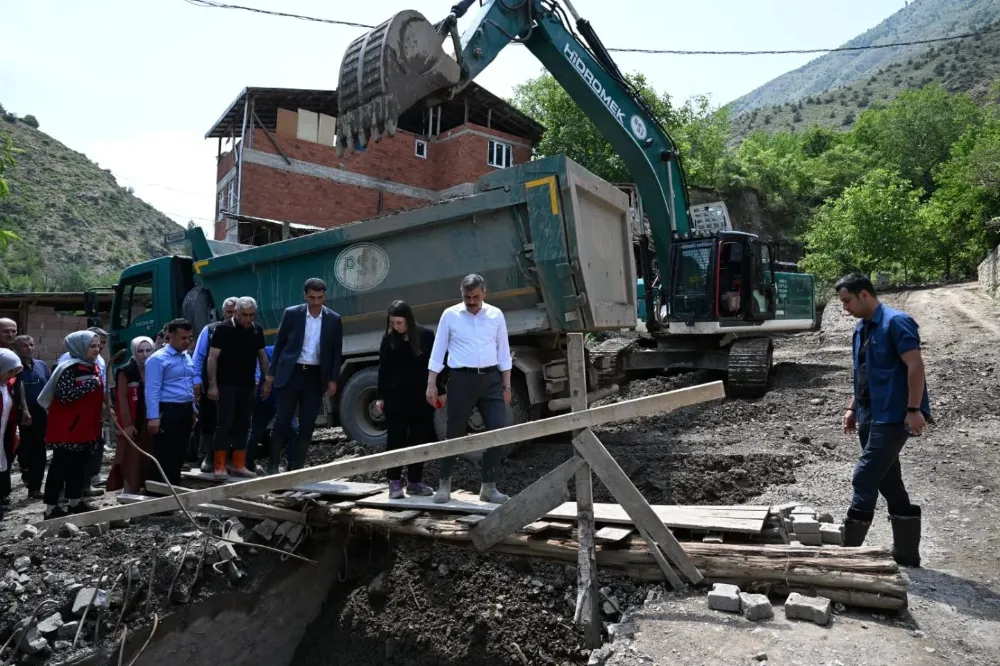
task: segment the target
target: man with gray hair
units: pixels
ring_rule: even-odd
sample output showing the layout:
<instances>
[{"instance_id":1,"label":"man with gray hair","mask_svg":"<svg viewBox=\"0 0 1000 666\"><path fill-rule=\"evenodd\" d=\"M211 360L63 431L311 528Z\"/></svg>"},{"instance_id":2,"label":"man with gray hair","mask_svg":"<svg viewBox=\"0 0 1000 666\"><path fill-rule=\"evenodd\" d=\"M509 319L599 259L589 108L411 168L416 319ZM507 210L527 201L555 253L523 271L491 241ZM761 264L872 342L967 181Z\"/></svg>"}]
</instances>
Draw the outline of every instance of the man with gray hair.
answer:
<instances>
[{"instance_id":1,"label":"man with gray hair","mask_svg":"<svg viewBox=\"0 0 1000 666\"><path fill-rule=\"evenodd\" d=\"M246 468L246 449L255 397L257 366L259 362L262 375L266 375L269 365L265 349L265 339L262 327L255 322L257 304L253 298L246 296L238 298L235 315L218 326L211 338L208 360L208 398L217 402L218 416L214 457L214 474L216 479L227 479L227 454L231 451L231 464L229 471L237 477L256 477L255 472Z\"/></svg>"},{"instance_id":2,"label":"man with gray hair","mask_svg":"<svg viewBox=\"0 0 1000 666\"><path fill-rule=\"evenodd\" d=\"M445 366L445 353L449 372L447 387L447 435L448 439L465 436L467 425L474 408L478 407L487 431L508 426L507 407L511 400L511 375L512 361L504 316L500 309L485 303L486 287L483 277L477 274L469 274L461 283L462 302L446 309L441 315L430 357L426 398L433 407L438 402L437 377ZM482 452L480 500L492 503L504 503L508 498L496 488L502 453L501 447ZM434 497L434 502L443 503L450 499L451 479L455 458L451 456L440 460L439 487Z\"/></svg>"},{"instance_id":3,"label":"man with gray hair","mask_svg":"<svg viewBox=\"0 0 1000 666\"><path fill-rule=\"evenodd\" d=\"M203 384L208 380L207 363L210 342L215 329L223 322L235 316L238 297L232 296L223 300L221 320L208 324L199 332L193 357L195 398L198 405L198 423L197 428L200 432L198 453L201 460L201 472L210 473L214 471L214 458L217 417L216 403L208 398L207 391L203 391Z\"/></svg>"}]
</instances>

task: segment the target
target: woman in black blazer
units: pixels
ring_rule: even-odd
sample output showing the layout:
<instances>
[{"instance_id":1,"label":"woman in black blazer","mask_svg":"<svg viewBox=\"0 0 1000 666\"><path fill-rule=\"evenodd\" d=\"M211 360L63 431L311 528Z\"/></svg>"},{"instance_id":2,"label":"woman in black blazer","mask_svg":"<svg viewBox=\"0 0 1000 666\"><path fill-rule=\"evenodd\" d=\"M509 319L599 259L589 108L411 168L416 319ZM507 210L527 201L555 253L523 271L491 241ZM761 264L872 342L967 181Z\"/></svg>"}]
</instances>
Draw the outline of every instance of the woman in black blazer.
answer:
<instances>
[{"instance_id":1,"label":"woman in black blazer","mask_svg":"<svg viewBox=\"0 0 1000 666\"><path fill-rule=\"evenodd\" d=\"M380 348L378 380L378 408L384 413L387 424L387 451L437 441L434 425L434 408L429 405L425 397L428 373L428 363L434 340L434 333L428 328L417 325L411 306L398 299L389 306L385 333ZM434 491L422 482L423 463L407 464L406 494L426 496L432 495ZM393 467L387 472L390 483L390 499L399 499L405 495L401 477L401 467Z\"/></svg>"}]
</instances>

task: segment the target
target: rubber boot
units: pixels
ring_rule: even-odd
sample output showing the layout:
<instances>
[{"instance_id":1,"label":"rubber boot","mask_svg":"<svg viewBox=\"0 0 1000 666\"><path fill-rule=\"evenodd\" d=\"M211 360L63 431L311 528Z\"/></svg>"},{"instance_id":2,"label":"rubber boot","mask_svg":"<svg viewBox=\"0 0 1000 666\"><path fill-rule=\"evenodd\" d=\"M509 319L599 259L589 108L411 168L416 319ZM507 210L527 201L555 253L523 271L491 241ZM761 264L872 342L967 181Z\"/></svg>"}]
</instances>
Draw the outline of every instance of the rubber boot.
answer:
<instances>
[{"instance_id":1,"label":"rubber boot","mask_svg":"<svg viewBox=\"0 0 1000 666\"><path fill-rule=\"evenodd\" d=\"M844 527L843 546L848 547L859 547L863 544L868 531L874 516L874 511L864 511L852 508L847 511L847 516L844 522Z\"/></svg>"},{"instance_id":2,"label":"rubber boot","mask_svg":"<svg viewBox=\"0 0 1000 666\"><path fill-rule=\"evenodd\" d=\"M200 467L201 472L206 473L212 473L214 470L213 458L214 454L215 442L214 434L203 434L200 441L200 446L202 457L202 461Z\"/></svg>"},{"instance_id":3,"label":"rubber boot","mask_svg":"<svg viewBox=\"0 0 1000 666\"><path fill-rule=\"evenodd\" d=\"M447 479L439 479L439 486L433 497L433 502L438 503L447 503L450 499L451 478Z\"/></svg>"},{"instance_id":4,"label":"rubber boot","mask_svg":"<svg viewBox=\"0 0 1000 666\"><path fill-rule=\"evenodd\" d=\"M226 468L227 456L227 451L216 451L214 454L214 476L216 480L224 480L230 478Z\"/></svg>"},{"instance_id":5,"label":"rubber boot","mask_svg":"<svg viewBox=\"0 0 1000 666\"><path fill-rule=\"evenodd\" d=\"M893 534L893 546L891 552L893 558L899 565L918 568L920 564L919 546L921 535L921 510L919 506L911 505L907 507L903 507L898 510L890 510L889 517Z\"/></svg>"},{"instance_id":6,"label":"rubber boot","mask_svg":"<svg viewBox=\"0 0 1000 666\"><path fill-rule=\"evenodd\" d=\"M496 483L483 483L481 486L480 497L480 501L497 504L506 502L509 499L508 496L502 493L496 489Z\"/></svg>"},{"instance_id":7,"label":"rubber boot","mask_svg":"<svg viewBox=\"0 0 1000 666\"><path fill-rule=\"evenodd\" d=\"M246 450L234 450L232 453L232 464L230 468L231 475L243 478L256 478L256 473L250 470L246 466Z\"/></svg>"}]
</instances>

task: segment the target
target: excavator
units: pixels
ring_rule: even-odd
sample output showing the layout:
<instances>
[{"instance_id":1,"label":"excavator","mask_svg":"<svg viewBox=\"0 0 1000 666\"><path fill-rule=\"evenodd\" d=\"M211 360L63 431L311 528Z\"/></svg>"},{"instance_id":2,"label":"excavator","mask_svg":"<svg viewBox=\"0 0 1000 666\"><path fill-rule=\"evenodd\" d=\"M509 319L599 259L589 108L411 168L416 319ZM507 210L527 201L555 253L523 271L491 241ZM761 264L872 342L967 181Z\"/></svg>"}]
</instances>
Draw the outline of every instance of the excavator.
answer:
<instances>
[{"instance_id":1,"label":"excavator","mask_svg":"<svg viewBox=\"0 0 1000 666\"><path fill-rule=\"evenodd\" d=\"M460 0L438 24L411 9L400 12L349 44L339 71L337 141L338 154L396 134L399 115L419 104L431 107L454 96L478 76L509 44L521 44L541 62L623 159L638 190L644 230L637 240L637 267L647 336L619 358L623 371L671 368L703 368L727 372L729 395L759 396L766 392L773 353L772 335L812 329L815 319L814 282L810 275L780 271L773 245L755 235L727 229L699 229L689 197L681 156L673 139L635 89L621 73L588 20L581 18L570 0L484 0L468 28L459 33L458 24L475 0Z\"/></svg>"}]
</instances>

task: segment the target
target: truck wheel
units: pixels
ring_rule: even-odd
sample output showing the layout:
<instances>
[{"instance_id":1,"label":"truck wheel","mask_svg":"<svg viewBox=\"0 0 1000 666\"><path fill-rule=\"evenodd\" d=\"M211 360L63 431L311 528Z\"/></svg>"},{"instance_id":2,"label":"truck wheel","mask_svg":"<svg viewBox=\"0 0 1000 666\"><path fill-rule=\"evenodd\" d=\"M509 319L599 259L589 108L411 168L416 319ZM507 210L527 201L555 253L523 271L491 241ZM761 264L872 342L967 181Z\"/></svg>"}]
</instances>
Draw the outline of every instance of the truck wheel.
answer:
<instances>
[{"instance_id":1,"label":"truck wheel","mask_svg":"<svg viewBox=\"0 0 1000 666\"><path fill-rule=\"evenodd\" d=\"M531 421L531 409L524 377L515 371L512 375L512 396L511 403L508 409L508 423L513 426ZM447 439L447 415L448 407L447 402L445 407L435 411L434 424L439 441ZM478 408L474 408L468 422L467 434L476 434L485 430L482 418ZM459 455L467 461L477 464L481 461L482 451ZM511 454L525 442L503 446L503 458Z\"/></svg>"},{"instance_id":2,"label":"truck wheel","mask_svg":"<svg viewBox=\"0 0 1000 666\"><path fill-rule=\"evenodd\" d=\"M200 286L195 286L185 295L182 305L182 316L193 324L193 335L196 339L203 328L216 320L216 311L213 296L209 290Z\"/></svg>"},{"instance_id":3,"label":"truck wheel","mask_svg":"<svg viewBox=\"0 0 1000 666\"><path fill-rule=\"evenodd\" d=\"M378 366L373 366L359 371L350 377L340 396L339 407L339 420L342 428L350 439L368 447L384 449L387 437L384 416L376 412L375 407L377 396Z\"/></svg>"}]
</instances>

